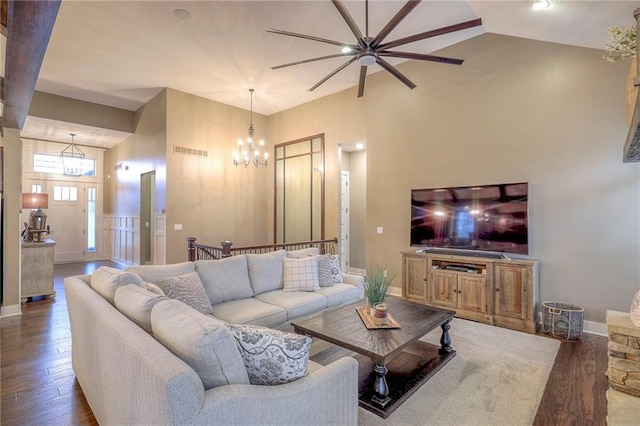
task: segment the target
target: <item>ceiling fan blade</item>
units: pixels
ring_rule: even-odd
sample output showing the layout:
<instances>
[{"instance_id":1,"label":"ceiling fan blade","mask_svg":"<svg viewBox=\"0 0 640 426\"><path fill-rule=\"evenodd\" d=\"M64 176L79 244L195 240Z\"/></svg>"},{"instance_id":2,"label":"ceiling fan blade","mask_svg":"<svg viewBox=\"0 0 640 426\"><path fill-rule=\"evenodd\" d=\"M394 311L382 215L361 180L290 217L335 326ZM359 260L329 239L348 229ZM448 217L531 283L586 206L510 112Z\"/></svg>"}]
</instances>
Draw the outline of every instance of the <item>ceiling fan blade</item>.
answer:
<instances>
[{"instance_id":1,"label":"ceiling fan blade","mask_svg":"<svg viewBox=\"0 0 640 426\"><path fill-rule=\"evenodd\" d=\"M391 51L382 51L377 53L380 56L385 56L399 58L411 59L420 60L443 63L457 65L461 65L465 60L455 58L451 58L433 55L414 53Z\"/></svg>"},{"instance_id":2,"label":"ceiling fan blade","mask_svg":"<svg viewBox=\"0 0 640 426\"><path fill-rule=\"evenodd\" d=\"M353 58L337 68L321 80L308 90L308 91L312 91L314 90L321 85L340 71L345 68L352 63L358 58L354 57Z\"/></svg>"},{"instance_id":3,"label":"ceiling fan blade","mask_svg":"<svg viewBox=\"0 0 640 426\"><path fill-rule=\"evenodd\" d=\"M376 62L383 68L391 74L402 82L408 87L412 89L416 87L416 85L393 66L384 60L382 58L378 57Z\"/></svg>"},{"instance_id":4,"label":"ceiling fan blade","mask_svg":"<svg viewBox=\"0 0 640 426\"><path fill-rule=\"evenodd\" d=\"M425 32L406 37L387 43L383 44L378 47L379 50L384 50L429 38L446 34L482 25L481 17L473 20L440 28L438 29Z\"/></svg>"},{"instance_id":5,"label":"ceiling fan blade","mask_svg":"<svg viewBox=\"0 0 640 426\"><path fill-rule=\"evenodd\" d=\"M390 32L421 2L421 0L409 0L398 12L385 26L374 39L371 43L371 46L374 48L379 45Z\"/></svg>"},{"instance_id":6,"label":"ceiling fan blade","mask_svg":"<svg viewBox=\"0 0 640 426\"><path fill-rule=\"evenodd\" d=\"M342 47L347 46L354 46L349 43L344 43L336 41L308 35L297 33L281 30L271 28L267 28L267 32L283 35L301 38L335 45Z\"/></svg>"},{"instance_id":7,"label":"ceiling fan blade","mask_svg":"<svg viewBox=\"0 0 640 426\"><path fill-rule=\"evenodd\" d=\"M293 62L285 64L270 67L274 70L287 67L306 63L321 60L334 58L355 55L355 53L348 54L344 54L341 53L319 57L312 58Z\"/></svg>"},{"instance_id":8,"label":"ceiling fan blade","mask_svg":"<svg viewBox=\"0 0 640 426\"><path fill-rule=\"evenodd\" d=\"M366 47L364 44L364 39L362 33L353 19L346 8L345 4L340 0L332 0L332 2L345 21L360 44L362 48Z\"/></svg>"},{"instance_id":9,"label":"ceiling fan blade","mask_svg":"<svg viewBox=\"0 0 640 426\"><path fill-rule=\"evenodd\" d=\"M365 66L361 66L360 71L359 83L358 90L358 98L363 96L364 92L364 88L366 79L367 71L367 67Z\"/></svg>"}]
</instances>

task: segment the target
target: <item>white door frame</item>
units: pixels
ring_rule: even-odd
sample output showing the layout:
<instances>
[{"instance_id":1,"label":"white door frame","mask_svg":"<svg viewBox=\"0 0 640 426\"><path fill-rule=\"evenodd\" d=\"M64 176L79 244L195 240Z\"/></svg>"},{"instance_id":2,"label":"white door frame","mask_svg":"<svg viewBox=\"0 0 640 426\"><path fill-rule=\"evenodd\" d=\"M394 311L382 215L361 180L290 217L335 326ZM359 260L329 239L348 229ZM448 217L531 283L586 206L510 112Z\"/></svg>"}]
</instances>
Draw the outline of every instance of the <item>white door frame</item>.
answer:
<instances>
[{"instance_id":1,"label":"white door frame","mask_svg":"<svg viewBox=\"0 0 640 426\"><path fill-rule=\"evenodd\" d=\"M349 182L350 176L348 171L343 170L341 173L341 186L340 209L340 247L341 269L346 272L348 272L350 263L349 254Z\"/></svg>"}]
</instances>

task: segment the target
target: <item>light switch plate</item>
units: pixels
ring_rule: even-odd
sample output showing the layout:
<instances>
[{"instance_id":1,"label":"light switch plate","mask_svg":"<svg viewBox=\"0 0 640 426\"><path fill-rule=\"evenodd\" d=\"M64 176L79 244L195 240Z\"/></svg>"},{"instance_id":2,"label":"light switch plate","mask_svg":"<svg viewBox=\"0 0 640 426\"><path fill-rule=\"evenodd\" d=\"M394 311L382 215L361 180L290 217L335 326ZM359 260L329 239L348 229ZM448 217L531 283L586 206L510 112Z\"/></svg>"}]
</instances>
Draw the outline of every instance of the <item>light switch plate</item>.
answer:
<instances>
[{"instance_id":1,"label":"light switch plate","mask_svg":"<svg viewBox=\"0 0 640 426\"><path fill-rule=\"evenodd\" d=\"M174 230L182 230L182 224L174 224Z\"/></svg>"},{"instance_id":2,"label":"light switch plate","mask_svg":"<svg viewBox=\"0 0 640 426\"><path fill-rule=\"evenodd\" d=\"M377 227L377 234L383 234L383 227Z\"/></svg>"}]
</instances>

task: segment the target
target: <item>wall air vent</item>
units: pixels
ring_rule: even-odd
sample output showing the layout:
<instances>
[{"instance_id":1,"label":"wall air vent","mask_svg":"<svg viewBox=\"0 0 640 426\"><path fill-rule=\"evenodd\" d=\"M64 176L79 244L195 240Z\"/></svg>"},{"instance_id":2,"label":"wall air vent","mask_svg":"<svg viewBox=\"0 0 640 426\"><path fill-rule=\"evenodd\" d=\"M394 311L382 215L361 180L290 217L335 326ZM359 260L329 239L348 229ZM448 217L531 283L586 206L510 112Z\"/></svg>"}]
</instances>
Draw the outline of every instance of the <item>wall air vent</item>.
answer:
<instances>
[{"instance_id":1,"label":"wall air vent","mask_svg":"<svg viewBox=\"0 0 640 426\"><path fill-rule=\"evenodd\" d=\"M208 157L208 151L204 150L195 149L173 145L173 151L174 153L183 154L202 157Z\"/></svg>"}]
</instances>

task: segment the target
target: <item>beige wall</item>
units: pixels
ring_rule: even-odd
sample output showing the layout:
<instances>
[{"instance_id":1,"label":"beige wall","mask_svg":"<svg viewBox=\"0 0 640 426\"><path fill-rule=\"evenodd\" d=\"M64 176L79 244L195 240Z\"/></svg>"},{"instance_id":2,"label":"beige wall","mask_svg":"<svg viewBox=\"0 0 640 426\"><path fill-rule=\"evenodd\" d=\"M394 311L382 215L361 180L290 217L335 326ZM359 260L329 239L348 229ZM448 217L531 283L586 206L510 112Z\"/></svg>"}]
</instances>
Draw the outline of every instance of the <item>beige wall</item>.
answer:
<instances>
[{"instance_id":1,"label":"beige wall","mask_svg":"<svg viewBox=\"0 0 640 426\"><path fill-rule=\"evenodd\" d=\"M269 132L269 140L274 145L323 133L325 137L325 238L331 238L339 236L339 214L340 174L339 145L366 139L366 134L364 108L364 98L357 99L356 94L356 88L352 88L267 117ZM271 207L269 224L273 224L273 211ZM271 186L269 200L273 200L273 187ZM269 228L272 232L273 225Z\"/></svg>"},{"instance_id":2,"label":"beige wall","mask_svg":"<svg viewBox=\"0 0 640 426\"><path fill-rule=\"evenodd\" d=\"M236 246L268 243L272 242L272 214L273 204L269 195L273 180L273 162L266 168L234 166L231 155L239 138L246 138L250 119L249 111L219 103L172 89L167 89L167 264L186 260L186 237L194 236L204 244L218 245L223 240L232 240ZM172 153L172 144L189 148L209 151L207 158ZM253 117L256 139L266 137L266 117L254 112ZM273 149L274 142L265 138L269 150ZM174 224L182 224L182 230L174 230Z\"/></svg>"},{"instance_id":3,"label":"beige wall","mask_svg":"<svg viewBox=\"0 0 640 426\"><path fill-rule=\"evenodd\" d=\"M604 322L606 309L626 311L640 281L640 165L622 163L622 150L627 130L624 107L624 84L627 64L604 62L601 51L489 34L485 34L439 52L467 60L462 67L408 61L398 67L419 86L411 91L385 72L369 76L365 98L356 99L354 88L268 117L272 136L279 141L325 131L328 135L330 154L336 143L354 138L367 138L367 174L366 245L367 263L382 263L398 274L393 286L401 286L401 251L409 249L410 189L417 188L524 181L530 182L530 256L542 260L540 283L541 300L567 301L586 307L585 320ZM326 206L332 225L336 230L337 194L336 181L332 179L326 193L334 200ZM336 163L335 156L328 154L328 170ZM382 235L375 234L378 226L385 227Z\"/></svg>"},{"instance_id":4,"label":"beige wall","mask_svg":"<svg viewBox=\"0 0 640 426\"><path fill-rule=\"evenodd\" d=\"M155 212L157 213L166 208L166 146L167 142L166 129L166 113L167 95L165 89L137 111L135 115L135 134L116 146L106 151L104 155L104 170L105 184L104 213L115 213L138 214L140 210L140 174L156 170ZM115 164L122 162L123 168L116 170Z\"/></svg>"}]
</instances>

